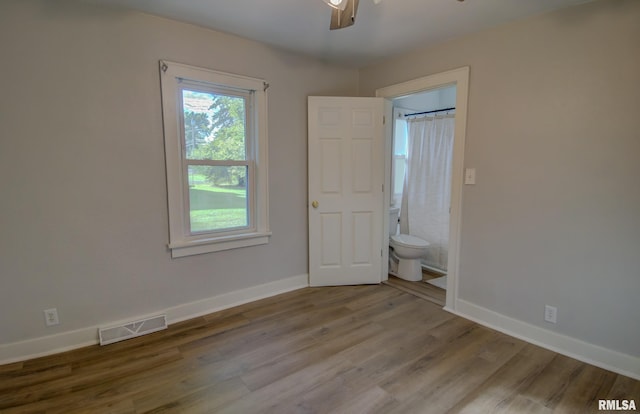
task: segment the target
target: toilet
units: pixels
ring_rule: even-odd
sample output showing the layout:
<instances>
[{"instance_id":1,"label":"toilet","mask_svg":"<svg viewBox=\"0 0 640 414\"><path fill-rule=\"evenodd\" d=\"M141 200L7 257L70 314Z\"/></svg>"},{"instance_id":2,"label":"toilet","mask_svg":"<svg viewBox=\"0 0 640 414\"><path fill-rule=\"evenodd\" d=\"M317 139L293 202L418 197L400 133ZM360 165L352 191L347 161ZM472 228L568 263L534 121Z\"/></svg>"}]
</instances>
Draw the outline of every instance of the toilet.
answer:
<instances>
[{"instance_id":1,"label":"toilet","mask_svg":"<svg viewBox=\"0 0 640 414\"><path fill-rule=\"evenodd\" d=\"M405 280L412 281L422 281L421 257L426 253L429 243L424 240L417 237L406 234L398 234L398 218L399 208L393 206L389 211L389 231L390 237L389 244L398 261L396 276ZM390 261L392 255L390 253Z\"/></svg>"}]
</instances>

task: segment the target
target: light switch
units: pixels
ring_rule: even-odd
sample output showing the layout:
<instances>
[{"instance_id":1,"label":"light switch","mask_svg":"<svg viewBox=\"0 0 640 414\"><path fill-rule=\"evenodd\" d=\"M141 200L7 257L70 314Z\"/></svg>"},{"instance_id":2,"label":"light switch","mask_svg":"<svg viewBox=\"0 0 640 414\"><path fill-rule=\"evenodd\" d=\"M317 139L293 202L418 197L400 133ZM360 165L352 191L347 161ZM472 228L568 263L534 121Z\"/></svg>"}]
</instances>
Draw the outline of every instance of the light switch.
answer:
<instances>
[{"instance_id":1,"label":"light switch","mask_svg":"<svg viewBox=\"0 0 640 414\"><path fill-rule=\"evenodd\" d=\"M476 182L476 172L475 168L466 168L465 172L465 176L464 183L467 185L474 185Z\"/></svg>"}]
</instances>

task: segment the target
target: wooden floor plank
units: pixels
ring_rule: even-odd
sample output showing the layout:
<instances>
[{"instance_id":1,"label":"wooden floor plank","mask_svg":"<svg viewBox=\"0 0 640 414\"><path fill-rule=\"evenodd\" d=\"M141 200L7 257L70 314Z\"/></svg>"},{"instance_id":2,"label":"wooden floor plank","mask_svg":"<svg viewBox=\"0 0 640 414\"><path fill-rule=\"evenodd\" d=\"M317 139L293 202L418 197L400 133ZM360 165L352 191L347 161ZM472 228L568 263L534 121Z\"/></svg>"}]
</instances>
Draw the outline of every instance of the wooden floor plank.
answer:
<instances>
[{"instance_id":1,"label":"wooden floor plank","mask_svg":"<svg viewBox=\"0 0 640 414\"><path fill-rule=\"evenodd\" d=\"M338 356L333 355L321 361L307 365L295 372L263 387L220 409L218 414L257 413L288 413L299 412L304 403L304 397L309 391L334 378L341 373L353 368L352 364ZM320 413L320 410L313 410Z\"/></svg>"},{"instance_id":2,"label":"wooden floor plank","mask_svg":"<svg viewBox=\"0 0 640 414\"><path fill-rule=\"evenodd\" d=\"M210 385L193 390L185 391L178 387L161 388L156 390L152 393L148 393L142 396L138 396L134 398L134 404L137 412L152 413L214 412L219 408L246 395L250 392L244 385L240 379L236 377L230 379L218 382L214 382Z\"/></svg>"},{"instance_id":3,"label":"wooden floor plank","mask_svg":"<svg viewBox=\"0 0 640 414\"><path fill-rule=\"evenodd\" d=\"M495 341L487 345L487 349L469 360L467 364L474 369L462 369L462 360L460 365L452 368L436 377L435 383L424 385L418 392L413 393L395 412L413 412L427 406L435 412L444 413L448 411L458 403L461 395L465 395L472 392L489 378L517 353L523 348L524 344L520 341L516 341L505 336L498 336ZM492 358L486 359L481 355L487 351L492 354Z\"/></svg>"},{"instance_id":4,"label":"wooden floor plank","mask_svg":"<svg viewBox=\"0 0 640 414\"><path fill-rule=\"evenodd\" d=\"M452 413L469 414L480 412L510 412L504 410L522 393L526 392L531 383L551 361L555 355L552 351L528 344L517 354L472 392L466 393L465 397L448 411Z\"/></svg>"},{"instance_id":5,"label":"wooden floor plank","mask_svg":"<svg viewBox=\"0 0 640 414\"><path fill-rule=\"evenodd\" d=\"M603 399L628 400L631 398L638 398L635 402L637 408L640 410L640 387L640 382L625 376L618 375L610 391Z\"/></svg>"},{"instance_id":6,"label":"wooden floor plank","mask_svg":"<svg viewBox=\"0 0 640 414\"><path fill-rule=\"evenodd\" d=\"M389 274L388 280L385 283L395 288L431 302L442 307L445 305L446 299L446 291L427 282L427 280L434 278L434 276L423 271L423 279L420 281L408 281Z\"/></svg>"},{"instance_id":7,"label":"wooden floor plank","mask_svg":"<svg viewBox=\"0 0 640 414\"><path fill-rule=\"evenodd\" d=\"M352 413L383 413L388 412L397 406L398 402L389 394L377 386L376 386L355 395L333 412Z\"/></svg>"},{"instance_id":8,"label":"wooden floor plank","mask_svg":"<svg viewBox=\"0 0 640 414\"><path fill-rule=\"evenodd\" d=\"M553 410L558 404L569 386L586 366L586 364L565 356L556 354L552 360L534 379L526 390L526 397L534 403Z\"/></svg>"},{"instance_id":9,"label":"wooden floor plank","mask_svg":"<svg viewBox=\"0 0 640 414\"><path fill-rule=\"evenodd\" d=\"M0 374L16 372L17 371L23 371L24 369L24 363L25 362L21 361L19 362L11 363L3 365L0 365ZM0 375L0 378L2 378L2 375Z\"/></svg>"},{"instance_id":10,"label":"wooden floor plank","mask_svg":"<svg viewBox=\"0 0 640 414\"><path fill-rule=\"evenodd\" d=\"M611 389L616 378L616 374L587 364L570 383L555 407L556 411L561 412L598 413L598 399L608 394Z\"/></svg>"},{"instance_id":11,"label":"wooden floor plank","mask_svg":"<svg viewBox=\"0 0 640 414\"><path fill-rule=\"evenodd\" d=\"M284 353L277 358L272 360L266 365L264 365L243 375L242 378L245 383L251 390L255 390L278 380L303 368L309 364L318 363L327 358L338 353L342 350L352 347L368 338L372 338L382 332L382 328L376 324L366 323L352 330L348 335L321 342L317 344L295 352L288 353Z\"/></svg>"},{"instance_id":12,"label":"wooden floor plank","mask_svg":"<svg viewBox=\"0 0 640 414\"><path fill-rule=\"evenodd\" d=\"M518 340L443 311L439 306L386 285L305 288L172 325L167 330L103 347L95 346L0 367L0 413L61 413L258 413L566 413L598 412L598 399L634 400L640 405L640 381L612 373Z\"/></svg>"}]
</instances>

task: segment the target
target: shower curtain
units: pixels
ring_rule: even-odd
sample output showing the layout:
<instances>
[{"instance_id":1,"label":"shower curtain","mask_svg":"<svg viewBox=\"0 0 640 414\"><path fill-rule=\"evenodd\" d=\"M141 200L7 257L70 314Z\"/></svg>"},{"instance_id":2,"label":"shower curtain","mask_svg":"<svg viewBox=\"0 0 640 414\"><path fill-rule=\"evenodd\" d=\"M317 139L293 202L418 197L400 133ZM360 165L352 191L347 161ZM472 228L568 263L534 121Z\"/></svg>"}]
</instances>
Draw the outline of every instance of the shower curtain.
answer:
<instances>
[{"instance_id":1,"label":"shower curtain","mask_svg":"<svg viewBox=\"0 0 640 414\"><path fill-rule=\"evenodd\" d=\"M430 244L427 253L421 260L427 266L446 271L448 258L451 175L454 129L454 115L422 117L408 120L408 159L403 192L400 221L401 232L415 236L425 240Z\"/></svg>"}]
</instances>

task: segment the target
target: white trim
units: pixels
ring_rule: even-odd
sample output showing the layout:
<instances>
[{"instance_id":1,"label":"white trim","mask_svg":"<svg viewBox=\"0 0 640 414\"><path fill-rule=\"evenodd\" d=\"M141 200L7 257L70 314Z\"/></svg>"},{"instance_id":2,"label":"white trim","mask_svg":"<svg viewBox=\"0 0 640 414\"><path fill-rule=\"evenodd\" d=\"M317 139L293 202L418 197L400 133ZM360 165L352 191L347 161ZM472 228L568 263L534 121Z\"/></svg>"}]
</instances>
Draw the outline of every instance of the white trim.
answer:
<instances>
[{"instance_id":1,"label":"white trim","mask_svg":"<svg viewBox=\"0 0 640 414\"><path fill-rule=\"evenodd\" d=\"M169 324L183 321L236 306L283 293L307 287L309 286L308 279L308 273L296 276L227 293L209 298L185 304L170 308L166 311Z\"/></svg>"},{"instance_id":2,"label":"white trim","mask_svg":"<svg viewBox=\"0 0 640 414\"><path fill-rule=\"evenodd\" d=\"M154 313L166 313L169 325L181 321L197 317L257 300L309 286L307 273L272 282L226 293L198 301L180 305L164 310L158 310ZM103 326L118 324L136 319L144 319L148 316L134 316L124 321L110 321L99 325L23 341L0 345L0 365L12 363L59 353L75 349L98 344L98 329Z\"/></svg>"},{"instance_id":3,"label":"white trim","mask_svg":"<svg viewBox=\"0 0 640 414\"><path fill-rule=\"evenodd\" d=\"M383 155L384 159L383 198L383 206L382 210L383 218L383 232L382 253L381 282L387 281L389 274L389 208L393 194L391 193L392 183L392 176L391 172L392 164L390 154L392 154L393 148L392 146L395 121L394 117L393 104L390 99L384 99L384 151Z\"/></svg>"},{"instance_id":4,"label":"white trim","mask_svg":"<svg viewBox=\"0 0 640 414\"><path fill-rule=\"evenodd\" d=\"M215 241L203 240L197 240L190 242L184 242L170 243L169 247L171 251L172 258L176 258L193 255L233 249L242 247L246 247L264 244L268 244L271 232L266 233L260 233L240 234L233 236L227 236L216 238Z\"/></svg>"},{"instance_id":5,"label":"white trim","mask_svg":"<svg viewBox=\"0 0 640 414\"><path fill-rule=\"evenodd\" d=\"M455 129L453 156L452 162L450 227L447 284L446 305L449 309L455 309L458 302L458 280L462 218L462 195L464 171L464 152L466 132L470 67L467 66L389 86L376 90L376 96L391 99L450 85L456 85L456 106ZM388 216L388 203L384 213ZM390 159L390 152L384 155ZM390 174L390 170L386 170L386 174ZM390 191L386 187L385 192Z\"/></svg>"},{"instance_id":6,"label":"white trim","mask_svg":"<svg viewBox=\"0 0 640 414\"><path fill-rule=\"evenodd\" d=\"M448 307L443 308L452 313L498 331L561 354L598 367L629 377L640 380L640 358L615 351L533 325L507 316L463 300L458 300L455 311Z\"/></svg>"}]
</instances>

